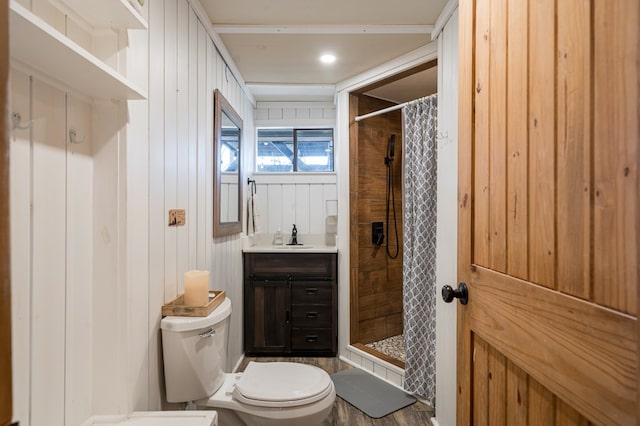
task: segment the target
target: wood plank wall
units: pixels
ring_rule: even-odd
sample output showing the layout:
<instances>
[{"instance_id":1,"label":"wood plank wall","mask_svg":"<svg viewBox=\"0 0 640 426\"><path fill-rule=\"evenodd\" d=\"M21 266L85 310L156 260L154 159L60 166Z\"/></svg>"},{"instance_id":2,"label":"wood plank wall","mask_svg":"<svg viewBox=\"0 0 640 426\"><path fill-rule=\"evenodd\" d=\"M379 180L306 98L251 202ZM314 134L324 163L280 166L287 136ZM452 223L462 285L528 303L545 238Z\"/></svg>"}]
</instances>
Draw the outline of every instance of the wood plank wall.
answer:
<instances>
[{"instance_id":1,"label":"wood plank wall","mask_svg":"<svg viewBox=\"0 0 640 426\"><path fill-rule=\"evenodd\" d=\"M351 254L351 266L352 322L351 343L368 343L403 333L402 274L402 217L402 175L401 171L402 145L402 112L398 110L361 121L357 125L357 138L351 138L350 161L356 171L350 176ZM396 215L398 222L398 241L396 241L391 218L388 230L384 224L385 242L381 247L373 246L371 236L371 223L375 221L386 222L386 184L387 169L383 161L387 153L387 144L391 134L396 134L394 170L394 183ZM352 102L357 102L357 115L362 115L394 104L364 95L352 95ZM388 257L385 248L388 239L392 254L399 245L399 254L395 260Z\"/></svg>"}]
</instances>

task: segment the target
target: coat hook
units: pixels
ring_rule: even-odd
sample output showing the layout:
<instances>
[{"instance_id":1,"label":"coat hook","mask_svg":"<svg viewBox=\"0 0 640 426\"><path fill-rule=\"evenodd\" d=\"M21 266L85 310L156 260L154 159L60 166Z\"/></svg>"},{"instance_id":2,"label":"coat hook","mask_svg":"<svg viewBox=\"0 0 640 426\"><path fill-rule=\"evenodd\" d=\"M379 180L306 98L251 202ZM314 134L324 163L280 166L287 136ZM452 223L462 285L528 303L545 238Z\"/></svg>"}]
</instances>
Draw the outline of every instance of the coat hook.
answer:
<instances>
[{"instance_id":1,"label":"coat hook","mask_svg":"<svg viewBox=\"0 0 640 426\"><path fill-rule=\"evenodd\" d=\"M30 128L33 123L33 119L24 124L20 124L22 119L20 112L13 112L12 115L12 121L13 129L26 129Z\"/></svg>"},{"instance_id":2,"label":"coat hook","mask_svg":"<svg viewBox=\"0 0 640 426\"><path fill-rule=\"evenodd\" d=\"M77 138L77 134L75 130L71 129L70 131L69 129L69 139L70 143L75 144L83 144L85 141L86 143L86 136L81 139L79 139Z\"/></svg>"}]
</instances>

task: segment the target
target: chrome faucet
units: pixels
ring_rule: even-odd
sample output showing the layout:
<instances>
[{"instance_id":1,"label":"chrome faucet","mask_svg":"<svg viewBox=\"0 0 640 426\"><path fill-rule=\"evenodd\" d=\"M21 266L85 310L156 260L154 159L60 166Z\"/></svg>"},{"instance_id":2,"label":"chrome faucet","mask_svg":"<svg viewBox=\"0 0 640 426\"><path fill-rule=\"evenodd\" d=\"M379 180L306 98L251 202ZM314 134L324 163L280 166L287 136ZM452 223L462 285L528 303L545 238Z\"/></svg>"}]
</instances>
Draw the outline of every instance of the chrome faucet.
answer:
<instances>
[{"instance_id":1,"label":"chrome faucet","mask_svg":"<svg viewBox=\"0 0 640 426\"><path fill-rule=\"evenodd\" d=\"M293 228L291 234L291 245L298 245L297 238L297 229L295 224L293 224Z\"/></svg>"}]
</instances>

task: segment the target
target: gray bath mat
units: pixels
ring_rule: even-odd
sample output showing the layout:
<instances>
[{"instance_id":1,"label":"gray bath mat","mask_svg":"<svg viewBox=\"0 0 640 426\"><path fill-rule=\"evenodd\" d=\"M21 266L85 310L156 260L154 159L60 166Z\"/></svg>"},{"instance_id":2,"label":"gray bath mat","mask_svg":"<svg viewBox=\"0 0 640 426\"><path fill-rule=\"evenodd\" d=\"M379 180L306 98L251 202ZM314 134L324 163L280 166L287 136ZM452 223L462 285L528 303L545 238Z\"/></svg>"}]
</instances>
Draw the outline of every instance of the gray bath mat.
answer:
<instances>
[{"instance_id":1,"label":"gray bath mat","mask_svg":"<svg viewBox=\"0 0 640 426\"><path fill-rule=\"evenodd\" d=\"M415 398L398 388L381 380L366 372L358 368L353 368L331 375L337 395L372 418L381 418L395 411L410 405L416 402Z\"/></svg>"}]
</instances>

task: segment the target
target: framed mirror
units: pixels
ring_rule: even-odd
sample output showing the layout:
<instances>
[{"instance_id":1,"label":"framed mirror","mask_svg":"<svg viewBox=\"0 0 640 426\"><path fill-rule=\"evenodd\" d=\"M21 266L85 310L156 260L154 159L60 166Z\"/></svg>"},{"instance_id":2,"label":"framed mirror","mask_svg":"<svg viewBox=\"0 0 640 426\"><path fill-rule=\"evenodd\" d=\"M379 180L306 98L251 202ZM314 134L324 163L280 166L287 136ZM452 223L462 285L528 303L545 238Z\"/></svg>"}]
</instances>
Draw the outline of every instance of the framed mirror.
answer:
<instances>
[{"instance_id":1,"label":"framed mirror","mask_svg":"<svg viewBox=\"0 0 640 426\"><path fill-rule=\"evenodd\" d=\"M241 148L243 124L242 119L217 88L214 93L214 156L213 161L214 167L213 174L214 178L213 233L214 237L229 235L242 232L241 167Z\"/></svg>"}]
</instances>

